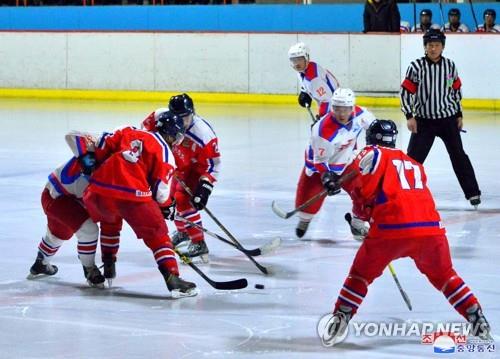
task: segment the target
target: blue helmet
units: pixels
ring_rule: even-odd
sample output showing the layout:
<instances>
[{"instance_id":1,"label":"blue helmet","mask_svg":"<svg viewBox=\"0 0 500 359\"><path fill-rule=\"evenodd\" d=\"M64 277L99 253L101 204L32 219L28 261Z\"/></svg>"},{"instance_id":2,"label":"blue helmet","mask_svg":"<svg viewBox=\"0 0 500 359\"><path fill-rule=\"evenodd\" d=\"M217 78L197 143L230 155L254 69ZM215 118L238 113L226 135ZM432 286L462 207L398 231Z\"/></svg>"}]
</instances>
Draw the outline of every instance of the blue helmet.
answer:
<instances>
[{"instance_id":1,"label":"blue helmet","mask_svg":"<svg viewBox=\"0 0 500 359\"><path fill-rule=\"evenodd\" d=\"M159 115L156 124L156 128L159 133L169 136L177 138L184 134L185 130L183 121L181 117L174 114L170 111L165 111Z\"/></svg>"}]
</instances>

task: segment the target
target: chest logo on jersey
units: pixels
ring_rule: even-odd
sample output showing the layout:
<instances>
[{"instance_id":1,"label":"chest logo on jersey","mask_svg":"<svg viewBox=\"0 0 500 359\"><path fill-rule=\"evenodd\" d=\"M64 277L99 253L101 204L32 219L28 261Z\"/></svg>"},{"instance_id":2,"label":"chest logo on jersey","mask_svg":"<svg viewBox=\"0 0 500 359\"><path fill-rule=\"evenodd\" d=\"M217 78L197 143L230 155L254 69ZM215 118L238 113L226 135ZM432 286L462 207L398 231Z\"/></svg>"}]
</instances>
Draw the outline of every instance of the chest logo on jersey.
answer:
<instances>
[{"instance_id":1,"label":"chest logo on jersey","mask_svg":"<svg viewBox=\"0 0 500 359\"><path fill-rule=\"evenodd\" d=\"M130 149L122 152L122 156L128 161L132 163L137 163L139 160L139 158L142 153L143 148L143 144L141 140L133 140L130 144Z\"/></svg>"},{"instance_id":2,"label":"chest logo on jersey","mask_svg":"<svg viewBox=\"0 0 500 359\"><path fill-rule=\"evenodd\" d=\"M341 144L339 148L339 151L341 151L349 147L353 144L354 140L352 139L348 140L345 144Z\"/></svg>"}]
</instances>

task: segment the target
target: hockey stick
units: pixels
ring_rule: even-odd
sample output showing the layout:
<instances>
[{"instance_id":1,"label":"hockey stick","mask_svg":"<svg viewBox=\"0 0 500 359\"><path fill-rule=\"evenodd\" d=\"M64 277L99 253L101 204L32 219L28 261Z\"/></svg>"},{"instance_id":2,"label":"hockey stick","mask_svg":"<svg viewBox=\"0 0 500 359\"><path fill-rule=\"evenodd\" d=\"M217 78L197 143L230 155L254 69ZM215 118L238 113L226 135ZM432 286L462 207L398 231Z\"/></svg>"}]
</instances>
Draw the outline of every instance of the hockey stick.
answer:
<instances>
[{"instance_id":1,"label":"hockey stick","mask_svg":"<svg viewBox=\"0 0 500 359\"><path fill-rule=\"evenodd\" d=\"M175 251L183 262L188 265L206 281L214 288L220 290L233 290L246 288L248 285L247 279L243 278L225 282L215 281L211 279L204 273L194 264L190 258L176 250Z\"/></svg>"},{"instance_id":2,"label":"hockey stick","mask_svg":"<svg viewBox=\"0 0 500 359\"><path fill-rule=\"evenodd\" d=\"M306 106L306 110L307 110L310 116L313 123L314 124L318 121L312 112L311 108L309 107L311 106Z\"/></svg>"},{"instance_id":3,"label":"hockey stick","mask_svg":"<svg viewBox=\"0 0 500 359\"><path fill-rule=\"evenodd\" d=\"M445 22L444 17L442 4L442 0L439 0L439 4L440 12L442 23L442 27L444 30Z\"/></svg>"},{"instance_id":4,"label":"hockey stick","mask_svg":"<svg viewBox=\"0 0 500 359\"><path fill-rule=\"evenodd\" d=\"M416 33L417 26L415 25L417 25L416 18L417 18L416 13L416 0L413 0L413 12L414 28ZM411 31L411 26L410 28L410 33Z\"/></svg>"},{"instance_id":5,"label":"hockey stick","mask_svg":"<svg viewBox=\"0 0 500 359\"><path fill-rule=\"evenodd\" d=\"M243 248L239 242L222 224L211 212L205 205L204 210L210 217L221 229L234 243L234 244L240 248ZM269 273L267 268L263 266L259 263L250 255L244 252L243 253L247 256L262 273L267 274ZM191 190L179 177L175 176L175 178L192 199L194 196Z\"/></svg>"},{"instance_id":6,"label":"hockey stick","mask_svg":"<svg viewBox=\"0 0 500 359\"><path fill-rule=\"evenodd\" d=\"M301 205L289 212L286 212L277 205L276 201L272 201L272 209L275 214L281 218L286 219L290 218L298 212L302 211L302 210L318 200L327 194L327 190L323 190L312 197ZM347 174L341 176L339 180L339 185L355 176L355 171L352 171Z\"/></svg>"},{"instance_id":7,"label":"hockey stick","mask_svg":"<svg viewBox=\"0 0 500 359\"><path fill-rule=\"evenodd\" d=\"M202 226L187 219L181 216L177 215L176 214L175 219L186 223L201 230L209 235L222 241L232 246L238 250L251 256L258 256L267 254L273 251L281 245L281 240L278 236L270 242L266 244L261 247L253 249L248 249L238 246L232 242L221 236L215 233L210 231Z\"/></svg>"},{"instance_id":8,"label":"hockey stick","mask_svg":"<svg viewBox=\"0 0 500 359\"><path fill-rule=\"evenodd\" d=\"M394 269L391 263L390 264L389 262L388 267L397 286L409 310L412 311L412 307L411 302L408 296L404 290L403 289L397 277ZM352 217L350 213L346 213L345 217L344 217L349 226L352 226L351 221L352 221Z\"/></svg>"},{"instance_id":9,"label":"hockey stick","mask_svg":"<svg viewBox=\"0 0 500 359\"><path fill-rule=\"evenodd\" d=\"M470 3L471 10L473 17L476 28L477 31L479 29L477 20L473 6L472 1L473 0L469 0L469 5Z\"/></svg>"}]
</instances>

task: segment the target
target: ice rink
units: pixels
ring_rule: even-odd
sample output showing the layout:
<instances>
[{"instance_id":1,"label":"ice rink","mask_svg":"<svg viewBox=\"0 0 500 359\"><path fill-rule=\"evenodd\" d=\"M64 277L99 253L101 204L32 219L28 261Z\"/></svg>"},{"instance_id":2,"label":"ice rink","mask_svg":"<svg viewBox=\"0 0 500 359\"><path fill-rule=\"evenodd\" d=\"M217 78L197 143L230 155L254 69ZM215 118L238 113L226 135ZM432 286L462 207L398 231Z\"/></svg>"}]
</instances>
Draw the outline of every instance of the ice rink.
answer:
<instances>
[{"instance_id":1,"label":"ice rink","mask_svg":"<svg viewBox=\"0 0 500 359\"><path fill-rule=\"evenodd\" d=\"M274 199L286 210L293 209L296 183L303 163L303 151L308 140L310 120L306 111L298 106L278 106L197 104L197 112L213 125L219 137L223 165L221 178L208 204L209 208L248 249L260 246L278 236L282 238L282 246L273 253L256 259L274 273L264 277L246 257L226 244L209 237L210 264L200 267L214 280L248 279L249 287L238 291L216 291L187 266L181 266L181 276L199 285L200 293L197 297L172 300L148 248L126 227L123 232L113 288L103 290L88 288L77 255L75 238L65 244L51 261L60 268L55 277L31 281L25 279L35 258L39 241L44 234L46 224L40 203L40 195L50 172L71 156L64 140L65 133L73 129L99 132L127 124L138 125L143 118L163 103L125 103L0 100L0 254L0 358L323 358L341 356L345 358L415 358L435 356L431 345L422 345L420 337L348 336L344 342L332 348L322 348L315 326L322 315L330 312L359 245L351 236L343 217L350 208L349 196L342 194L328 199L303 240L294 237L296 218L284 220L272 213L270 205ZM465 111L464 120L467 133L462 136L465 148L474 166L483 195L479 211L474 211L461 192L442 142L437 140L426 162L427 176L447 231L455 267L480 300L497 344L495 352L454 353L459 357L491 358L500 356L500 188L500 141L500 117L498 113ZM388 270L370 287L367 297L353 322L406 321L463 322L441 293L436 291L418 271L411 260L394 261L396 271L413 304L413 312L408 311ZM393 118L401 128L397 146L406 149L409 137L399 109L371 108L378 118ZM212 231L223 234L204 214L204 225ZM254 289L256 283L265 284L265 290Z\"/></svg>"}]
</instances>

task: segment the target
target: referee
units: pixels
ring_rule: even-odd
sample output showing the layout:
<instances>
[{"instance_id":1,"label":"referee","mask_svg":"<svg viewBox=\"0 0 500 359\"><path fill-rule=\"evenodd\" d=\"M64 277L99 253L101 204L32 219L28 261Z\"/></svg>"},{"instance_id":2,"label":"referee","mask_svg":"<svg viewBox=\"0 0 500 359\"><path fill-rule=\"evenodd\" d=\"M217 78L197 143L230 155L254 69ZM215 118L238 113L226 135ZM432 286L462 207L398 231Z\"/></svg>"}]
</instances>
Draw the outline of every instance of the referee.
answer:
<instances>
[{"instance_id":1,"label":"referee","mask_svg":"<svg viewBox=\"0 0 500 359\"><path fill-rule=\"evenodd\" d=\"M408 155L423 164L432 146L436 136L440 137L445 145L455 173L467 200L476 208L481 202L480 198L481 194L470 159L464 151L460 133L462 128L461 83L456 67L453 61L442 56L446 37L440 30L430 29L423 37L425 56L415 60L408 67L405 78L401 86L401 98L402 110L407 120L407 127L411 131L411 135L407 151Z\"/></svg>"}]
</instances>

